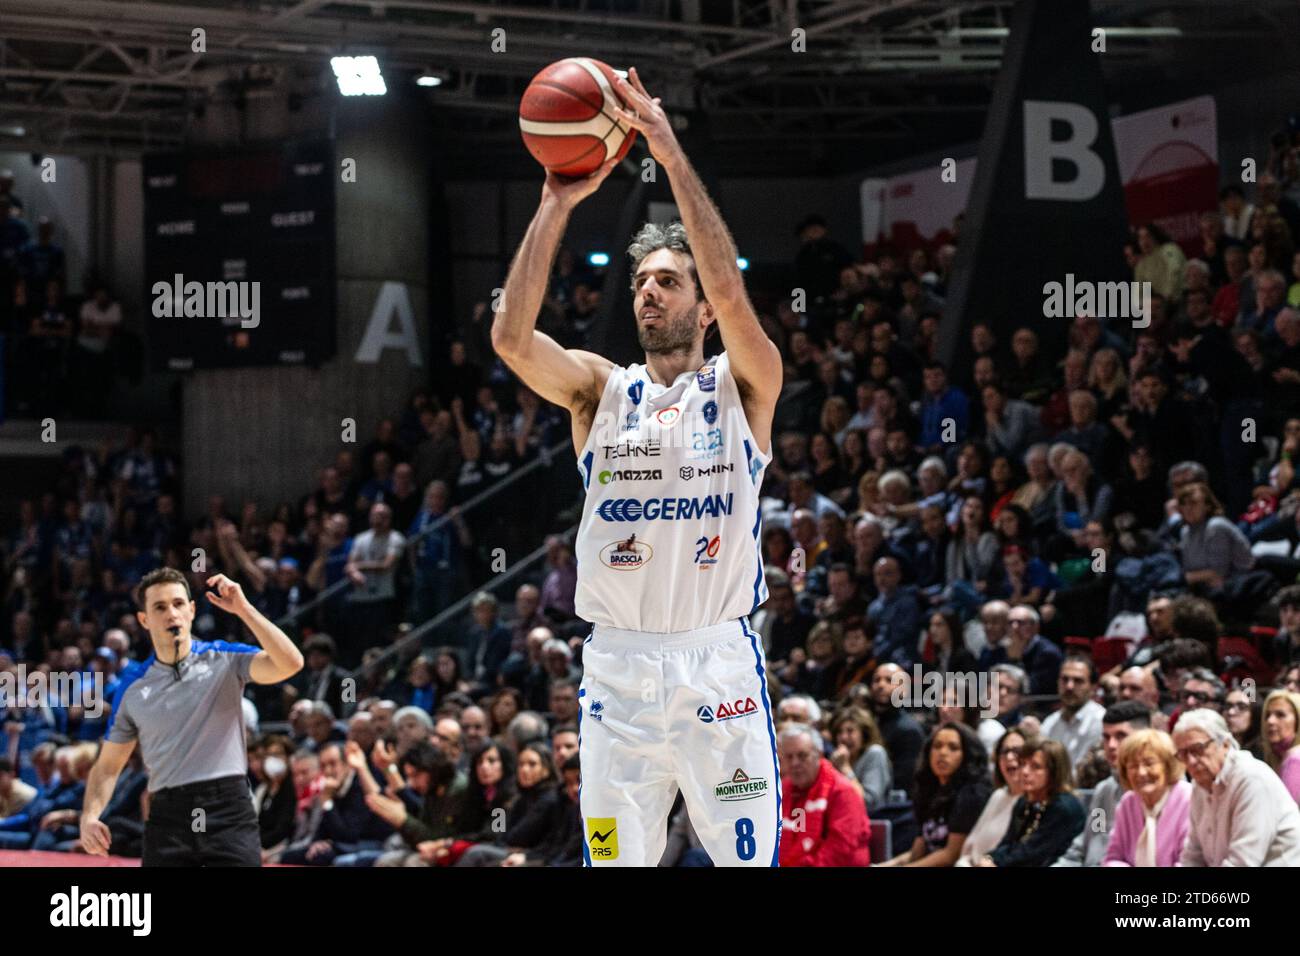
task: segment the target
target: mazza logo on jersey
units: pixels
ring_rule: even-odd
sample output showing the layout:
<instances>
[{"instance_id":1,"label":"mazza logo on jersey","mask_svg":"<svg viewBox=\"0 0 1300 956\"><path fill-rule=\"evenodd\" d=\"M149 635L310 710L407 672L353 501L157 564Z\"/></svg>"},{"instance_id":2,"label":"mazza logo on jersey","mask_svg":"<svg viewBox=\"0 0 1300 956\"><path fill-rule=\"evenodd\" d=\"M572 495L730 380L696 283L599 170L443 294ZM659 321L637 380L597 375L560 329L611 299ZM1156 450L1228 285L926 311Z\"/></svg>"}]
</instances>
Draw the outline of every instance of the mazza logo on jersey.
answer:
<instances>
[{"instance_id":1,"label":"mazza logo on jersey","mask_svg":"<svg viewBox=\"0 0 1300 956\"><path fill-rule=\"evenodd\" d=\"M730 515L732 511L733 493L693 498L675 497L641 499L637 498L619 498L602 501L595 510L595 514L605 521L622 522L645 520L693 520L708 517L713 518Z\"/></svg>"},{"instance_id":2,"label":"mazza logo on jersey","mask_svg":"<svg viewBox=\"0 0 1300 956\"><path fill-rule=\"evenodd\" d=\"M695 543L696 547L694 559L695 564L702 570L708 570L718 563L716 557L720 549L720 536L715 536L710 539L708 536L700 536Z\"/></svg>"},{"instance_id":3,"label":"mazza logo on jersey","mask_svg":"<svg viewBox=\"0 0 1300 956\"><path fill-rule=\"evenodd\" d=\"M635 534L629 538L614 542L602 548L600 555L601 561L610 568L628 570L640 568L653 557L653 548L645 542L637 541Z\"/></svg>"},{"instance_id":4,"label":"mazza logo on jersey","mask_svg":"<svg viewBox=\"0 0 1300 956\"><path fill-rule=\"evenodd\" d=\"M714 366L704 366L697 374L697 383L700 390L707 392L714 391L716 387L716 374Z\"/></svg>"},{"instance_id":5,"label":"mazza logo on jersey","mask_svg":"<svg viewBox=\"0 0 1300 956\"><path fill-rule=\"evenodd\" d=\"M613 471L603 470L598 475L598 480L601 485L608 484L613 481L646 480L660 480L663 472L659 469L622 469Z\"/></svg>"},{"instance_id":6,"label":"mazza logo on jersey","mask_svg":"<svg viewBox=\"0 0 1300 956\"><path fill-rule=\"evenodd\" d=\"M712 722L749 716L757 712L758 708L753 698L748 697L744 699L731 702L723 702L714 709L704 705L697 710L697 716L700 721L707 724Z\"/></svg>"}]
</instances>

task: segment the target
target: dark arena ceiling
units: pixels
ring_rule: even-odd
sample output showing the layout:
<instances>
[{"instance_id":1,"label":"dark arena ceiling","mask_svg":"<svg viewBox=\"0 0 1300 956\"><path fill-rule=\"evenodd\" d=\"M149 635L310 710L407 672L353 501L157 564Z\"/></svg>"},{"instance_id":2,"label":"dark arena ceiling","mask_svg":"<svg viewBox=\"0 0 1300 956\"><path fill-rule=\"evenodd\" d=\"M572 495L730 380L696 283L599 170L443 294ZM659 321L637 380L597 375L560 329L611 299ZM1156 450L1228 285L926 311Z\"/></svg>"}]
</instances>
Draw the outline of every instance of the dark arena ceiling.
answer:
<instances>
[{"instance_id":1,"label":"dark arena ceiling","mask_svg":"<svg viewBox=\"0 0 1300 956\"><path fill-rule=\"evenodd\" d=\"M180 147L208 106L280 97L293 109L325 110L338 95L328 61L331 56L375 54L391 89L433 74L442 85L414 90L429 101L450 177L532 176L536 167L520 143L515 112L524 87L540 67L569 55L592 55L620 68L635 65L648 86L683 123L706 122L716 164L730 175L831 175L978 137L1000 59L1013 3L913 0L289 0L0 0L0 149L119 154ZM1134 96L1162 85L1213 87L1300 64L1300 4L1295 0L1092 0L1096 23L1108 30L1104 71L1113 96ZM192 53L192 31L200 26L206 33L206 53ZM492 30L505 30L506 52L492 51ZM791 52L791 30L802 28L806 50Z\"/></svg>"}]
</instances>

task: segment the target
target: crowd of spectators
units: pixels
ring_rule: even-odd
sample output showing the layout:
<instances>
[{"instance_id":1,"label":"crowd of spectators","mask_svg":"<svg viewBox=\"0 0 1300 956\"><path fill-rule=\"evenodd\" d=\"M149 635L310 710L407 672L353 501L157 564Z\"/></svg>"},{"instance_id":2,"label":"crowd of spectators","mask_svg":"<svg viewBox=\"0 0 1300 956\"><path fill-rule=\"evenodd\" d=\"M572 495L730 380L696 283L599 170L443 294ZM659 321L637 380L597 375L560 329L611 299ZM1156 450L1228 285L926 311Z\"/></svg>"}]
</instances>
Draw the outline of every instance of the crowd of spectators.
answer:
<instances>
[{"instance_id":1,"label":"crowd of spectators","mask_svg":"<svg viewBox=\"0 0 1300 956\"><path fill-rule=\"evenodd\" d=\"M1152 283L1152 322L1145 329L1074 316L1065 355L1044 354L1033 315L1011 329L977 321L953 363L936 359L955 246L881 251L861 260L836 244L817 215L800 222L794 273L808 308L752 290L763 323L786 359L786 385L761 494L768 601L751 618L766 647L782 780L782 865L1027 866L1300 864L1300 484L1300 260L1295 251L1299 185L1293 148L1262 174L1250 200L1230 185L1189 249L1145 223L1126 247L1134 280ZM291 614L337 582L349 582L303 621L305 670L285 686L248 692L249 766L267 860L312 865L578 865L582 854L576 726L584 624L573 616L573 549L553 535L541 576L516 588L510 607L484 589L449 638L403 659L383 653L400 624L425 620L490 577L487 544L538 545L543 533L509 505L461 516L456 507L567 434L562 416L473 349L453 342L439 389L419 393L357 453L343 450L299 501L229 512L219 497L195 523L179 517L179 467L141 430L120 449L70 453L53 492L24 504L6 544L0 663L114 675L148 647L131 613L130 587L158 563L187 568L193 547L207 555L206 573L194 572L197 636L240 637L202 598L201 579L217 569L232 575L272 618ZM75 806L103 719L58 705L6 715L7 753L0 765L0 847L75 849ZM597 282L567 250L559 257L542 324L565 345L581 347L600 304ZM114 843L131 851L146 806L138 773L115 794ZM679 799L662 865L708 865ZM486 306L471 323L486 331Z\"/></svg>"},{"instance_id":2,"label":"crowd of spectators","mask_svg":"<svg viewBox=\"0 0 1300 956\"><path fill-rule=\"evenodd\" d=\"M84 417L99 417L104 397L116 379L140 380L142 369L140 338L123 327L123 310L107 285L93 278L84 297L70 296L66 252L57 240L55 223L46 216L28 216L22 198L14 191L15 179L12 169L0 169L0 339L3 364L1 404L13 414L29 414L39 408L43 414L74 414Z\"/></svg>"}]
</instances>

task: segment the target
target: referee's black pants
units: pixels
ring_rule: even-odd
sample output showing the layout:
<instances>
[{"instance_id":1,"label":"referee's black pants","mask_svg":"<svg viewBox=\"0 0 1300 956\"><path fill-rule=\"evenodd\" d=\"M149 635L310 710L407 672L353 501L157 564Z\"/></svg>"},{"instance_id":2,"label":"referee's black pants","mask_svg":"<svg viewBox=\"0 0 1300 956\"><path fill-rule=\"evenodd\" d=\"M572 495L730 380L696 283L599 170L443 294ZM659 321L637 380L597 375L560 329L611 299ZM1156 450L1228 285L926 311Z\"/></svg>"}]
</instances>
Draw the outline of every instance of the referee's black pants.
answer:
<instances>
[{"instance_id":1,"label":"referee's black pants","mask_svg":"<svg viewBox=\"0 0 1300 956\"><path fill-rule=\"evenodd\" d=\"M261 848L259 828L246 777L240 775L221 778L159 790L151 797L149 818L144 827L142 865L146 867L261 866Z\"/></svg>"}]
</instances>

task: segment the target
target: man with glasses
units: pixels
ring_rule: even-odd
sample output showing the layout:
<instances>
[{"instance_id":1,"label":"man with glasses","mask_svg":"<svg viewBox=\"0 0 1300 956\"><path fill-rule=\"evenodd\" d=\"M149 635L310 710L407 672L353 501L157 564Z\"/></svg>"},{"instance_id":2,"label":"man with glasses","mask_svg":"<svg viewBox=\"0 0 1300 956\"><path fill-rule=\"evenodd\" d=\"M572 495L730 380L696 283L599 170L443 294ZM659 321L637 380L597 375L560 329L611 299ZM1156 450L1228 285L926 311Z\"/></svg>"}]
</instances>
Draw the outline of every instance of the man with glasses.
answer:
<instances>
[{"instance_id":1,"label":"man with glasses","mask_svg":"<svg viewBox=\"0 0 1300 956\"><path fill-rule=\"evenodd\" d=\"M1222 716L1204 707L1187 711L1178 719L1173 736L1178 757L1195 784L1189 815L1189 829L1179 865L1220 867L1300 866L1300 811L1278 776L1268 765L1239 748Z\"/></svg>"},{"instance_id":2,"label":"man with glasses","mask_svg":"<svg viewBox=\"0 0 1300 956\"><path fill-rule=\"evenodd\" d=\"M1098 676L1092 661L1084 655L1071 653L1065 658L1058 675L1057 689L1062 706L1043 721L1042 730L1043 735L1063 743L1070 758L1072 767L1077 766L1102 739L1102 720L1106 709L1092 698Z\"/></svg>"},{"instance_id":3,"label":"man with glasses","mask_svg":"<svg viewBox=\"0 0 1300 956\"><path fill-rule=\"evenodd\" d=\"M1010 611L1008 639L1002 646L991 646L982 654L979 667L985 671L998 664L1011 663L1021 667L1029 676L1029 694L1047 696L1055 692L1063 655L1054 643L1038 634L1039 614L1031 607L1019 606Z\"/></svg>"},{"instance_id":4,"label":"man with glasses","mask_svg":"<svg viewBox=\"0 0 1300 956\"><path fill-rule=\"evenodd\" d=\"M1221 712L1226 695L1226 685L1208 668L1198 667L1193 669L1184 680L1178 695L1178 702L1184 711L1200 708L1207 708L1216 712Z\"/></svg>"}]
</instances>

